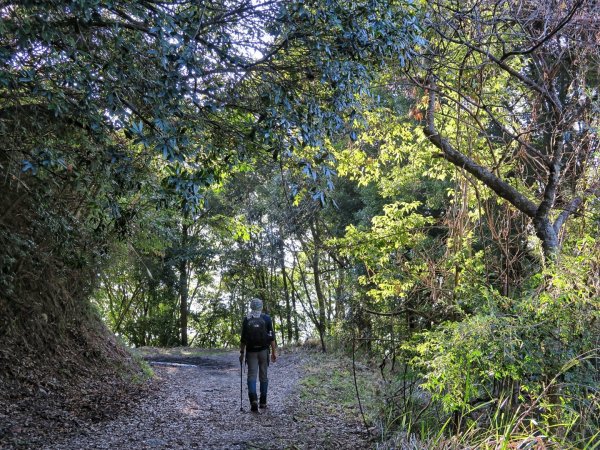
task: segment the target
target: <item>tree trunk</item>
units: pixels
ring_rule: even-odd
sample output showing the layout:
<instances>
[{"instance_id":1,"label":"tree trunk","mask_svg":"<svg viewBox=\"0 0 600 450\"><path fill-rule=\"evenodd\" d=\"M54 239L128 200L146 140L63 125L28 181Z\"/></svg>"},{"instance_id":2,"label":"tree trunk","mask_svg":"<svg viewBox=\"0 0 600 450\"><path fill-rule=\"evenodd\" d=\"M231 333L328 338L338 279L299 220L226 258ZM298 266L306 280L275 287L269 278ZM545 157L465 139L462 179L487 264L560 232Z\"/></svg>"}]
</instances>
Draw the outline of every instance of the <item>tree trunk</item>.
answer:
<instances>
[{"instance_id":1,"label":"tree trunk","mask_svg":"<svg viewBox=\"0 0 600 450\"><path fill-rule=\"evenodd\" d=\"M287 334L288 342L291 342L293 337L292 320L292 313L290 305L290 297L287 280L287 274L285 264L285 258L283 240L284 239L280 238L277 243L279 248L279 259L280 267L282 275L284 292L285 301L286 317L286 322Z\"/></svg>"},{"instance_id":2,"label":"tree trunk","mask_svg":"<svg viewBox=\"0 0 600 450\"><path fill-rule=\"evenodd\" d=\"M285 345L286 341L286 337L285 335L286 329L285 327L283 315L280 315L280 323L281 341L281 345Z\"/></svg>"},{"instance_id":3,"label":"tree trunk","mask_svg":"<svg viewBox=\"0 0 600 450\"><path fill-rule=\"evenodd\" d=\"M343 269L339 268L338 271L338 277L335 289L335 312L334 316L336 320L340 321L344 319L345 309L343 299L343 284L344 276Z\"/></svg>"},{"instance_id":4,"label":"tree trunk","mask_svg":"<svg viewBox=\"0 0 600 450\"><path fill-rule=\"evenodd\" d=\"M181 346L188 346L188 341L187 331L188 325L188 275L187 270L188 264L187 257L182 257L178 266L180 273L179 283L180 305L180 320L181 342ZM188 225L184 222L182 226L181 247L180 251L185 253L187 250L189 232Z\"/></svg>"},{"instance_id":5,"label":"tree trunk","mask_svg":"<svg viewBox=\"0 0 600 450\"><path fill-rule=\"evenodd\" d=\"M320 264L318 247L319 239L318 229L315 222L311 222L311 232L313 235L314 247L315 245L312 261L312 265L315 288L318 304L318 312L319 316L317 326L323 352L326 352L325 335L327 321L326 316L326 300L322 288L320 276Z\"/></svg>"},{"instance_id":6,"label":"tree trunk","mask_svg":"<svg viewBox=\"0 0 600 450\"><path fill-rule=\"evenodd\" d=\"M534 227L536 231L536 234L542 243L542 247L545 257L551 259L555 257L559 247L558 235L553 225L548 217L543 217L539 218L535 217L533 221Z\"/></svg>"},{"instance_id":7,"label":"tree trunk","mask_svg":"<svg viewBox=\"0 0 600 450\"><path fill-rule=\"evenodd\" d=\"M554 144L552 161L549 167L549 173L542 199L539 205L528 199L525 195L490 171L466 155L458 151L445 139L439 134L435 127L434 116L437 86L432 85L429 94L429 100L426 125L423 130L425 135L432 144L442 151L441 157L471 174L502 198L506 200L532 220L537 235L542 242L544 256L549 259L554 259L559 249L558 231L566 219L579 205L575 200L563 211L554 225L548 217L555 202L558 186L560 181L561 165L564 143L561 142Z\"/></svg>"},{"instance_id":8,"label":"tree trunk","mask_svg":"<svg viewBox=\"0 0 600 450\"><path fill-rule=\"evenodd\" d=\"M299 342L299 327L298 318L296 312L296 300L295 293L296 292L292 291L291 300L292 300L293 320L294 334L294 338L295 342Z\"/></svg>"}]
</instances>

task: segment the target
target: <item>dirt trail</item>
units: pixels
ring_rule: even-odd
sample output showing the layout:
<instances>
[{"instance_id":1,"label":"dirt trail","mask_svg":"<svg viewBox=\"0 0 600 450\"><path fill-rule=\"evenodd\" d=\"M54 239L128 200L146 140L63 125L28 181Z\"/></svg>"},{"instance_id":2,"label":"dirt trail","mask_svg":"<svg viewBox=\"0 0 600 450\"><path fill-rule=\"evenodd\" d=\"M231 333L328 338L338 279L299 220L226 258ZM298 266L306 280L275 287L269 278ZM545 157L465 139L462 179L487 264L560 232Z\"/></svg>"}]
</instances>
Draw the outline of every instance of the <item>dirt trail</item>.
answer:
<instances>
[{"instance_id":1,"label":"dirt trail","mask_svg":"<svg viewBox=\"0 0 600 450\"><path fill-rule=\"evenodd\" d=\"M107 422L91 425L76 436L60 442L53 442L41 448L52 449L175 449L191 448L238 449L291 449L370 448L359 423L347 418L316 410L306 401L300 401L298 384L302 376L304 366L309 360L304 353L284 353L269 369L269 407L257 414L249 411L244 372L243 412L240 412L240 371L237 351L199 357L152 357L170 365L154 364L153 368L157 378L156 389L124 415Z\"/></svg>"}]
</instances>

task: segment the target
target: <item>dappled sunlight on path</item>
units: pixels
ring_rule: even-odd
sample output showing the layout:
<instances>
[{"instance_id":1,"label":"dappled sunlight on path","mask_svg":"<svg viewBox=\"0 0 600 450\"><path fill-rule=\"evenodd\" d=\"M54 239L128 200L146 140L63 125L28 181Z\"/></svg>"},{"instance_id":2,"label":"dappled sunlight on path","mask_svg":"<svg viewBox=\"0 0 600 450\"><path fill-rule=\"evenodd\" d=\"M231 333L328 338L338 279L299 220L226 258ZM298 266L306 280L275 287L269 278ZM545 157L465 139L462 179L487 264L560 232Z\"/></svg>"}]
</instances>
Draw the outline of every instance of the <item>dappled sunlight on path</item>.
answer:
<instances>
[{"instance_id":1,"label":"dappled sunlight on path","mask_svg":"<svg viewBox=\"0 0 600 450\"><path fill-rule=\"evenodd\" d=\"M168 364L152 365L157 378L157 388L128 413L111 421L92 425L77 436L62 442L49 443L46 449L125 449L136 448L153 449L190 448L239 449L262 448L369 448L354 424L345 425L337 420L332 420L313 411L299 411L299 383L307 357L304 353L283 353L275 364L271 364L269 374L269 407L257 413L249 412L244 371L243 411L240 411L240 374L237 351L204 357L195 361L198 365L186 361L179 364L172 358Z\"/></svg>"}]
</instances>

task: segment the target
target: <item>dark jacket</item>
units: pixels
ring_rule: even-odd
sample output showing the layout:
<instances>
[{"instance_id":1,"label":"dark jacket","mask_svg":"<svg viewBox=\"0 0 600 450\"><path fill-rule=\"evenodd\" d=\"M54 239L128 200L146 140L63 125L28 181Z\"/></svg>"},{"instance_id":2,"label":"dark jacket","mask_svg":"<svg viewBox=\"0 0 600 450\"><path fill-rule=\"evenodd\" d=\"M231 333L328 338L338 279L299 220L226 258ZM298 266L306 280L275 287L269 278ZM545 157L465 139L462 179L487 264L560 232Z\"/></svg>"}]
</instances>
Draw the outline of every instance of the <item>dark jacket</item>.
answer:
<instances>
[{"instance_id":1,"label":"dark jacket","mask_svg":"<svg viewBox=\"0 0 600 450\"><path fill-rule=\"evenodd\" d=\"M247 346L246 351L249 352L258 352L269 348L271 342L275 340L275 336L273 328L272 320L269 315L262 313L260 317L265 321L265 323L268 339L268 343L266 346L251 348ZM245 317L242 325L241 342L242 344L246 345L247 341L247 328L248 319L249 318Z\"/></svg>"}]
</instances>

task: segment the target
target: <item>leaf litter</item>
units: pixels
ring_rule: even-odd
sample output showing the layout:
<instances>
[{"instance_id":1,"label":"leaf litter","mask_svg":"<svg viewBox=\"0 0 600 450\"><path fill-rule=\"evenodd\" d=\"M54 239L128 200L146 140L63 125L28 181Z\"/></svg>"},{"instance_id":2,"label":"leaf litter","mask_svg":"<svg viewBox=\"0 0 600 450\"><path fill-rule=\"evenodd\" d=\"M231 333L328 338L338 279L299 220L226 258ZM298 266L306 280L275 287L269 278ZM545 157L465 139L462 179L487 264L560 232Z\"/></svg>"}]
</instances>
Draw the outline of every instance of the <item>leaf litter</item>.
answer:
<instances>
[{"instance_id":1,"label":"leaf litter","mask_svg":"<svg viewBox=\"0 0 600 450\"><path fill-rule=\"evenodd\" d=\"M270 365L268 408L257 413L250 412L247 396L245 366L243 376L242 412L240 409L240 368L237 352L219 352L200 357L175 353L146 355L156 376L136 393L121 392L115 408L115 398L104 398L95 391L82 392L77 407L90 410L93 414L71 414L68 425L37 433L39 439L32 441L12 442L13 446L3 448L34 448L63 450L82 449L184 449L191 448L214 449L357 449L373 447L357 415L348 414L348 409L334 404L325 405L323 399L311 399L310 395L300 395L300 381L313 360L311 354L303 350L283 352L275 364ZM23 423L32 430L36 428L37 423ZM55 414L65 413L57 407ZM53 415L50 407L46 414ZM42 421L39 426L48 425Z\"/></svg>"}]
</instances>

